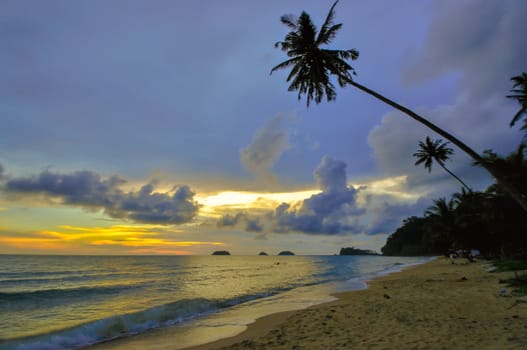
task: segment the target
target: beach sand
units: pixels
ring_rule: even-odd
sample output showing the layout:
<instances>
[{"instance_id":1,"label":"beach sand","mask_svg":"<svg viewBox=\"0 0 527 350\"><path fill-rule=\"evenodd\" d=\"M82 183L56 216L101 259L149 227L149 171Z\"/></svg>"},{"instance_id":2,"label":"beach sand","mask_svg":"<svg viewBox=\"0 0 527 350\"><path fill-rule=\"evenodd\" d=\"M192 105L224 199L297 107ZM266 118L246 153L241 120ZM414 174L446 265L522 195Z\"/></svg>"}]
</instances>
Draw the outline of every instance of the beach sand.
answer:
<instances>
[{"instance_id":1,"label":"beach sand","mask_svg":"<svg viewBox=\"0 0 527 350\"><path fill-rule=\"evenodd\" d=\"M370 281L368 289L338 294L338 300L299 311L276 314L264 317L249 326L248 330L236 336L188 349L197 350L224 349L444 349L527 349L527 298L511 295L509 286L498 283L500 279L514 277L514 272L496 273L486 272L490 265L486 262L466 263L462 261L452 265L448 259L439 258L430 262Z\"/></svg>"}]
</instances>

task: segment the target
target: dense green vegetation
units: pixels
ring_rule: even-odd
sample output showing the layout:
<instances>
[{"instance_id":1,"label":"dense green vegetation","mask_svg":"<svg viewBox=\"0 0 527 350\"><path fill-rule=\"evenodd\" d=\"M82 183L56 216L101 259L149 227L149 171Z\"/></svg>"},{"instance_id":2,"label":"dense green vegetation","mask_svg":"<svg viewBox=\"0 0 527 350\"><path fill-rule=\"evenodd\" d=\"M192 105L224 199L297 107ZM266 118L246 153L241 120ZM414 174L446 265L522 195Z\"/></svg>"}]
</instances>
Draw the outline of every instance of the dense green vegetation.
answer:
<instances>
[{"instance_id":1,"label":"dense green vegetation","mask_svg":"<svg viewBox=\"0 0 527 350\"><path fill-rule=\"evenodd\" d=\"M504 259L502 260L498 260L493 263L496 268L496 271L500 272L507 271L514 271L516 275L512 278L507 279L503 280L500 280L500 283L505 283L512 288L512 293L520 296L527 295L527 274L524 273L527 269L527 260ZM518 273L523 270L522 274Z\"/></svg>"},{"instance_id":2,"label":"dense green vegetation","mask_svg":"<svg viewBox=\"0 0 527 350\"><path fill-rule=\"evenodd\" d=\"M497 261L496 261L492 264L496 267L496 271L499 272L510 271L527 270L527 260L505 259Z\"/></svg>"},{"instance_id":3,"label":"dense green vegetation","mask_svg":"<svg viewBox=\"0 0 527 350\"><path fill-rule=\"evenodd\" d=\"M441 254L452 248L478 249L484 255L490 257L501 257L506 256L527 257L527 220L524 212L517 203L510 198L499 184L494 183L483 192L461 190L463 191L453 194L451 198L440 198L434 201L422 217L411 217L403 221L402 226L389 236L385 246L381 250L384 255L416 255ZM492 162L506 174L509 180L515 184L523 193L527 193L527 160L525 156L525 144L521 144L517 151L504 158L491 151L486 151L484 155L487 161Z\"/></svg>"},{"instance_id":4,"label":"dense green vegetation","mask_svg":"<svg viewBox=\"0 0 527 350\"><path fill-rule=\"evenodd\" d=\"M497 182L488 187L485 192L476 192L471 190L455 175L443 167L448 172L462 183L464 187L460 193L454 193L450 199L442 198L435 200L433 205L426 210L423 217L411 217L403 221L403 225L390 235L385 245L381 250L384 255L429 255L444 254L449 248L478 249L486 257L514 257L527 258L527 217L517 201L512 199L508 190L504 188L503 182ZM505 177L507 183L515 187L523 198L527 198L527 72L512 78L513 87L508 97L519 103L520 107L510 123L511 128L524 117L521 129L525 131L525 138L515 151L504 158L491 150L484 151L482 157L484 163L489 164ZM427 137L426 141L419 143L420 150L413 155L418 158L416 165L423 164L429 171L434 160L440 165L454 152L440 140L432 141ZM505 263L497 264L498 269L503 269L520 264L526 265L526 261L513 263L509 260ZM525 278L515 280L519 289L527 290ZM482 161L475 161L473 165L482 167Z\"/></svg>"}]
</instances>

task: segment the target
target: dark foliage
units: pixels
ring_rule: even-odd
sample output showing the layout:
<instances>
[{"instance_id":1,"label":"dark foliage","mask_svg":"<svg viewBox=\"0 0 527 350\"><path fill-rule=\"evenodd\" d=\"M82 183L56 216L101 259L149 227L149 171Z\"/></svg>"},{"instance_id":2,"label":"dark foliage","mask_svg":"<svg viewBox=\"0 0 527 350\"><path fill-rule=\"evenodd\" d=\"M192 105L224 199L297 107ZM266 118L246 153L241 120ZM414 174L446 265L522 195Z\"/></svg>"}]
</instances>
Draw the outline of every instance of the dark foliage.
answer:
<instances>
[{"instance_id":1,"label":"dark foliage","mask_svg":"<svg viewBox=\"0 0 527 350\"><path fill-rule=\"evenodd\" d=\"M521 75L510 78L514 82L513 89L510 90L512 94L506 97L516 100L520 104L520 108L511 121L510 124L511 127L515 125L515 123L519 121L523 115L527 116L527 73L524 71ZM524 119L524 125L520 128L527 131L527 118Z\"/></svg>"},{"instance_id":2,"label":"dark foliage","mask_svg":"<svg viewBox=\"0 0 527 350\"><path fill-rule=\"evenodd\" d=\"M419 141L419 148L417 152L412 155L417 158L415 165L424 164L425 169L427 169L429 173L431 172L432 164L436 162L447 172L458 181L468 190L470 189L460 178L448 169L445 165L445 161L449 159L451 155L454 155L454 150L448 146L449 142L444 142L443 140L439 139L432 141L428 135L423 143L423 141Z\"/></svg>"},{"instance_id":3,"label":"dark foliage","mask_svg":"<svg viewBox=\"0 0 527 350\"><path fill-rule=\"evenodd\" d=\"M478 249L484 255L488 257L527 257L527 220L525 220L525 213L519 205L507 195L501 186L495 182L484 192L462 191L453 195L451 199L441 198L434 201L434 205L428 208L423 217L412 217L404 220L403 225L388 237L386 244L381 250L384 255L418 255L443 254L446 250L458 248L469 249ZM527 161L524 157L524 146L520 146L517 151L505 158L500 157L494 152L486 151L485 159L501 169L518 188L525 194L527 193Z\"/></svg>"}]
</instances>

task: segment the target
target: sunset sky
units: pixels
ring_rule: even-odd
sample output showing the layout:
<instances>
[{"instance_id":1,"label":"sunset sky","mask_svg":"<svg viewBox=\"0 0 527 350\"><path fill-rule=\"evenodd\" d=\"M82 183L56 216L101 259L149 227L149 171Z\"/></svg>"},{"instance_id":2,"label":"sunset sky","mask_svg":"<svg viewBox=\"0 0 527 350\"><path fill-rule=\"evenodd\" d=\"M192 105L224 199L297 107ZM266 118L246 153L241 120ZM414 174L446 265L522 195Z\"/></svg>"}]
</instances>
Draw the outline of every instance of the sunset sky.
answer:
<instances>
[{"instance_id":1,"label":"sunset sky","mask_svg":"<svg viewBox=\"0 0 527 350\"><path fill-rule=\"evenodd\" d=\"M339 90L337 101L308 107L287 89L287 71L269 74L272 67L288 58L273 45L283 39L288 29L279 22L281 14L308 12L320 27L333 1L275 0L271 1L119 0L60 1L2 0L0 10L0 253L66 254L209 254L215 250L227 250L234 254L276 253L285 249L300 254L333 254L346 245L377 250L408 215L422 215L433 199L460 191L459 183L435 165L430 174L411 157L421 139L438 136L380 102L351 87ZM509 78L527 70L527 0L378 0L341 0L336 9L336 22L345 23L331 48L360 50L360 58L353 62L357 81L421 113L480 152L488 148L504 155L514 150L522 138L519 127L509 128L509 123L518 106L505 97L512 86ZM474 189L482 190L492 181L485 172L472 166L470 159L455 148L456 154L446 165Z\"/></svg>"}]
</instances>

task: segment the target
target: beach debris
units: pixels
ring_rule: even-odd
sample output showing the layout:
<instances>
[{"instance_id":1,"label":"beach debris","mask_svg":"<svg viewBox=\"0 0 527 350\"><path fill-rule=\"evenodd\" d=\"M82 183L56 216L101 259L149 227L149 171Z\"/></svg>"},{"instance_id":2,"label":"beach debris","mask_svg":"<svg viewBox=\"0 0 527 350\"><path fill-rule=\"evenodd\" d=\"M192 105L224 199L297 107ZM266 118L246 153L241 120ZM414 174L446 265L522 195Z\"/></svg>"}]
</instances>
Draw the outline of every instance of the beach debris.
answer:
<instances>
[{"instance_id":1,"label":"beach debris","mask_svg":"<svg viewBox=\"0 0 527 350\"><path fill-rule=\"evenodd\" d=\"M390 299L391 297L387 294L385 294L383 295L385 299Z\"/></svg>"}]
</instances>

